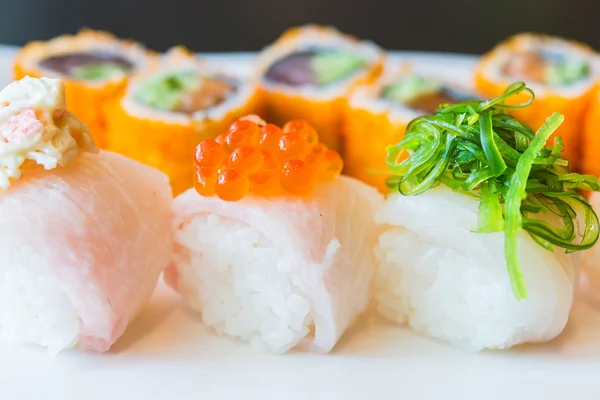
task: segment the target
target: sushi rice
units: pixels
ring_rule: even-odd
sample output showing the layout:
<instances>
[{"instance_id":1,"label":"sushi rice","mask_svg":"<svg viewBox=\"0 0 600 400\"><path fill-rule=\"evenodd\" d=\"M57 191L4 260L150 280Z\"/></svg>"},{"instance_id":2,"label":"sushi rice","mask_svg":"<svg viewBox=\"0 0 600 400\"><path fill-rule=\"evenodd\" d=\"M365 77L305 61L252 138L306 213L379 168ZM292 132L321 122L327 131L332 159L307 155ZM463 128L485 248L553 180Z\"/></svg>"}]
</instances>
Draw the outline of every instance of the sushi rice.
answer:
<instances>
[{"instance_id":1,"label":"sushi rice","mask_svg":"<svg viewBox=\"0 0 600 400\"><path fill-rule=\"evenodd\" d=\"M218 334L227 334L250 342L255 349L283 353L298 343L314 328L312 318L309 313L310 305L297 286L293 283L289 264L282 251L256 229L240 221L210 213L196 217L177 232L175 240L185 250L174 259L181 274L179 289L193 308L202 310L203 323L215 329Z\"/></svg>"},{"instance_id":2,"label":"sushi rice","mask_svg":"<svg viewBox=\"0 0 600 400\"><path fill-rule=\"evenodd\" d=\"M407 324L416 332L447 341L467 351L479 351L485 349L505 349L520 343L547 341L558 335L566 325L578 282L578 255L565 255L561 249L551 252L543 248L523 231L519 234L519 257L528 286L529 298L520 301L515 298L506 269L503 232L489 233L476 233L479 200L456 193L443 185L416 196L391 195L376 215L376 221L387 225L386 231L380 235L376 251L378 263L374 287L375 301L379 312L396 323Z\"/></svg>"},{"instance_id":3,"label":"sushi rice","mask_svg":"<svg viewBox=\"0 0 600 400\"><path fill-rule=\"evenodd\" d=\"M74 346L77 342L79 331L80 319L73 303L68 297L61 286L60 282L47 263L40 257L35 255L31 248L11 234L4 232L1 237L3 245L0 249L0 304L0 336L3 340L12 344L27 343L47 347L49 355L55 355L63 349Z\"/></svg>"}]
</instances>

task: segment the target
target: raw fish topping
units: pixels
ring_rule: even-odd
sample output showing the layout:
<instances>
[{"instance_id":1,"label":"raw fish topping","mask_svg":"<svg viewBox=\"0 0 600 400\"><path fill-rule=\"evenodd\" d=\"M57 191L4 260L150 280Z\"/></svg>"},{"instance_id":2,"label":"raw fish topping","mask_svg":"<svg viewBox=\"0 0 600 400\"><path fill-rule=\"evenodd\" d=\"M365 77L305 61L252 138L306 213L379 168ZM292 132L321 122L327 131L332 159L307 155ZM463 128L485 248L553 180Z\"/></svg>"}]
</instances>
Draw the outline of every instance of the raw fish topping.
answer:
<instances>
[{"instance_id":1,"label":"raw fish topping","mask_svg":"<svg viewBox=\"0 0 600 400\"><path fill-rule=\"evenodd\" d=\"M86 126L66 109L65 95L63 83L57 79L42 78L38 79L26 77L12 83L0 91L0 188L7 189L11 184L11 179L18 179L25 168L38 164L48 170L65 165L83 151L93 152L97 151Z\"/></svg>"},{"instance_id":2,"label":"raw fish topping","mask_svg":"<svg viewBox=\"0 0 600 400\"><path fill-rule=\"evenodd\" d=\"M451 105L441 105L435 114L416 118L407 125L405 137L398 145L388 147L388 165L394 176L388 179L388 186L404 195L417 195L439 184L443 184L457 191L480 198L478 227L473 228L480 233L505 231L505 254L508 270L515 295L519 300L527 297L525 282L518 262L517 235L522 228L539 244L550 251L556 246L568 252L589 249L597 242L599 236L597 216L585 197L574 190L600 190L598 179L594 176L570 173L567 159L560 158L563 145L560 137L554 137L553 145L546 148L546 142L565 118L560 113L553 113L536 132L506 113L511 109L527 107L533 102L534 93L521 82L509 86L501 96L484 102L467 101ZM530 99L524 104L512 105L507 101L528 94ZM556 215L562 223L558 226L548 223L548 214Z\"/></svg>"},{"instance_id":3,"label":"raw fish topping","mask_svg":"<svg viewBox=\"0 0 600 400\"><path fill-rule=\"evenodd\" d=\"M318 141L318 136L313 127L303 120L290 121L282 129L272 124L267 124L258 117L250 116L240 119L230 126L229 131L212 140L204 140L197 146L195 154L196 175L195 186L198 193L204 196L216 196L227 201L238 201L249 193L261 196L270 196L284 194L300 196L309 195L317 182L324 181L331 181L341 173L343 163L340 155Z\"/></svg>"}]
</instances>

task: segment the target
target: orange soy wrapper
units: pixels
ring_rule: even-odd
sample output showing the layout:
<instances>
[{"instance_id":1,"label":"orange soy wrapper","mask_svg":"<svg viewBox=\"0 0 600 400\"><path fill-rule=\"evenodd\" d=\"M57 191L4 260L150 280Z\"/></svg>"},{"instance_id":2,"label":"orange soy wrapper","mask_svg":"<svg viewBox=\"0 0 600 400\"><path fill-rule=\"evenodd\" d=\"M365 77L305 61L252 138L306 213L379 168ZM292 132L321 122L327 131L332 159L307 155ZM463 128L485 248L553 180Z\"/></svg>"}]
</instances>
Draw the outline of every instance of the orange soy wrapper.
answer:
<instances>
[{"instance_id":1,"label":"orange soy wrapper","mask_svg":"<svg viewBox=\"0 0 600 400\"><path fill-rule=\"evenodd\" d=\"M239 201L248 194L265 197L270 197L279 195L310 196L316 183L332 181L342 172L343 162L339 154L318 142L318 135L312 126L304 121L294 120L283 129L252 117L252 119L244 118L233 123L226 133L222 134L215 140L203 140L196 147L194 155L194 164L197 170L194 184L198 193L203 196L217 195L223 201ZM215 182L212 171L217 171L218 176Z\"/></svg>"},{"instance_id":2,"label":"orange soy wrapper","mask_svg":"<svg viewBox=\"0 0 600 400\"><path fill-rule=\"evenodd\" d=\"M385 193L390 191L386 184L386 179L390 174L386 163L387 157L386 147L399 142L403 139L408 121L394 119L388 112L375 113L365 109L348 107L346 111L343 128L346 143L344 154L345 166L344 173L371 185Z\"/></svg>"},{"instance_id":3,"label":"orange soy wrapper","mask_svg":"<svg viewBox=\"0 0 600 400\"><path fill-rule=\"evenodd\" d=\"M192 187L194 183L191 177L194 171L192 157L195 147L201 140L215 137L228 128L226 127L241 114L245 114L255 108L257 98L253 98L241 109L231 110L222 120L205 122L201 129L191 123L187 125L175 124L164 121L137 117L129 113L122 105L121 101L110 102L105 108L107 119L107 149L120 153L161 170L168 175L175 196Z\"/></svg>"},{"instance_id":4,"label":"orange soy wrapper","mask_svg":"<svg viewBox=\"0 0 600 400\"><path fill-rule=\"evenodd\" d=\"M581 171L585 174L592 174L600 178L600 89L597 88L586 116L583 132L582 145L582 154Z\"/></svg>"}]
</instances>

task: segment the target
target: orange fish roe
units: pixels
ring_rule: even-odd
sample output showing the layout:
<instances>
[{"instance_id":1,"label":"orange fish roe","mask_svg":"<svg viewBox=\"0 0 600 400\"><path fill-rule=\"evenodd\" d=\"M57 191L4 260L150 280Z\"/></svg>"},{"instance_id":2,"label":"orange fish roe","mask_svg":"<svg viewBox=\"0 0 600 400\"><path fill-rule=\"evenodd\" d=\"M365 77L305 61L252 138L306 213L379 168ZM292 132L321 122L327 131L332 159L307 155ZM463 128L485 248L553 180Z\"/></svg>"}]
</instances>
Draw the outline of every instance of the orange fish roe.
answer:
<instances>
[{"instance_id":1,"label":"orange fish roe","mask_svg":"<svg viewBox=\"0 0 600 400\"><path fill-rule=\"evenodd\" d=\"M334 180L342 171L343 162L339 154L319 142L318 134L312 126L303 120L293 120L284 125L283 129L273 124L268 124L253 115L241 119L232 124L228 131L220 135L214 140L204 140L195 148L194 161L196 167L195 188L200 195L208 197L215 195L226 201L237 201L249 194L264 196L284 195L309 196L317 183Z\"/></svg>"}]
</instances>

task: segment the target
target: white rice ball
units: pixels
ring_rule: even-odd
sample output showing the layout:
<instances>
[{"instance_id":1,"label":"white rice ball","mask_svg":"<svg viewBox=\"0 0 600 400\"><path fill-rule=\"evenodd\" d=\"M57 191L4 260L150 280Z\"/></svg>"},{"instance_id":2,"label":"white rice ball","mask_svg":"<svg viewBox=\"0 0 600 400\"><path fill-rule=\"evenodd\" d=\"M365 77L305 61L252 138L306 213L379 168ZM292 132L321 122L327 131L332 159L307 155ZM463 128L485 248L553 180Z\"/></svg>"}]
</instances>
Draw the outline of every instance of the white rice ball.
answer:
<instances>
[{"instance_id":1,"label":"white rice ball","mask_svg":"<svg viewBox=\"0 0 600 400\"><path fill-rule=\"evenodd\" d=\"M418 333L447 341L470 352L486 349L505 349L520 343L546 341L558 335L565 327L573 300L578 274L575 259L564 254L564 250L547 251L535 242L524 231L519 234L519 258L528 291L528 299L518 301L512 291L505 260L503 233L476 233L472 231L477 227L478 200L455 193L445 187L437 187L417 196L404 196L397 194L390 196L376 216L376 220L387 225L386 231L380 235L375 251L378 261L374 291L377 308L382 315L400 324L407 324Z\"/></svg>"}]
</instances>

